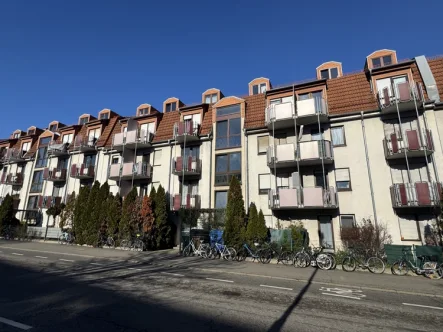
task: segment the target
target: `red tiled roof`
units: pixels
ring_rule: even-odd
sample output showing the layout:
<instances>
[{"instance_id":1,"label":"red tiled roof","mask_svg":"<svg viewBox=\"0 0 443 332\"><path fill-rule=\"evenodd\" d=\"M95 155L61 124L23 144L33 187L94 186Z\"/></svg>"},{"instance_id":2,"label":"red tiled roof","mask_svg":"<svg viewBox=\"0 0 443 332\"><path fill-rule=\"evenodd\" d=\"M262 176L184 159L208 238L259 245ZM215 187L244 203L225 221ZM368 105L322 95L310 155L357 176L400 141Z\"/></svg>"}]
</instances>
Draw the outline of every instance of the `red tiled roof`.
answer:
<instances>
[{"instance_id":1,"label":"red tiled roof","mask_svg":"<svg viewBox=\"0 0 443 332\"><path fill-rule=\"evenodd\" d=\"M177 110L172 112L164 113L160 121L159 122L153 142L155 142L164 141L172 138L173 136L173 129L174 123L180 121L180 114Z\"/></svg>"},{"instance_id":2,"label":"red tiled roof","mask_svg":"<svg viewBox=\"0 0 443 332\"><path fill-rule=\"evenodd\" d=\"M111 148L112 146L113 138L116 133L121 133L122 126L119 118L115 118L117 119L104 145L105 148Z\"/></svg>"},{"instance_id":3,"label":"red tiled roof","mask_svg":"<svg viewBox=\"0 0 443 332\"><path fill-rule=\"evenodd\" d=\"M74 149L74 143L77 136L84 137L86 137L87 133L87 127L85 123L84 125L82 125L80 129L74 137L72 141L72 142L69 147L69 151L73 151Z\"/></svg>"},{"instance_id":4,"label":"red tiled roof","mask_svg":"<svg viewBox=\"0 0 443 332\"><path fill-rule=\"evenodd\" d=\"M375 110L379 108L378 104L374 95L371 91L369 82L364 72L344 76L335 79L327 80L327 96L329 112L330 115L341 114L358 111Z\"/></svg>"},{"instance_id":5,"label":"red tiled roof","mask_svg":"<svg viewBox=\"0 0 443 332\"><path fill-rule=\"evenodd\" d=\"M212 113L213 111L211 106L209 106L207 111L203 113L203 120L202 122L200 134L203 135L208 135L212 130Z\"/></svg>"},{"instance_id":6,"label":"red tiled roof","mask_svg":"<svg viewBox=\"0 0 443 332\"><path fill-rule=\"evenodd\" d=\"M265 115L266 99L264 94L259 94L255 95L249 96L244 97L245 103L245 122L244 126L246 129L261 128L265 127Z\"/></svg>"},{"instance_id":7,"label":"red tiled roof","mask_svg":"<svg viewBox=\"0 0 443 332\"><path fill-rule=\"evenodd\" d=\"M119 121L118 121L120 117L113 112L112 113L114 116L110 119L108 123L103 130L97 142L97 147L101 147L108 146L112 145L112 135L114 128Z\"/></svg>"},{"instance_id":8,"label":"red tiled roof","mask_svg":"<svg viewBox=\"0 0 443 332\"><path fill-rule=\"evenodd\" d=\"M439 57L428 61L430 67L437 85L440 97L440 101L443 101L443 57Z\"/></svg>"},{"instance_id":9,"label":"red tiled roof","mask_svg":"<svg viewBox=\"0 0 443 332\"><path fill-rule=\"evenodd\" d=\"M39 140L37 139L39 138L34 138L32 142L32 144L30 150L26 153L25 158L30 158L34 157L35 154L37 150Z\"/></svg>"}]
</instances>

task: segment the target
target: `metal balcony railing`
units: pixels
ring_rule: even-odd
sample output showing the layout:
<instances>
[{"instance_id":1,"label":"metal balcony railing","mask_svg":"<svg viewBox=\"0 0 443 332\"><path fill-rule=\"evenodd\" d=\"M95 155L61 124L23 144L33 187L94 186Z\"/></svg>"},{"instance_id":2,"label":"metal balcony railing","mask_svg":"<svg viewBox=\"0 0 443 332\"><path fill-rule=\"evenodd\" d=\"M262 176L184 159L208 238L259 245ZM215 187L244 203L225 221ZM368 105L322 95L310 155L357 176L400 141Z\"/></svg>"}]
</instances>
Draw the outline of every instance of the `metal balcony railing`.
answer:
<instances>
[{"instance_id":1,"label":"metal balcony railing","mask_svg":"<svg viewBox=\"0 0 443 332\"><path fill-rule=\"evenodd\" d=\"M410 130L406 130L402 135L400 132L387 134L385 139L383 140L386 158L391 159L402 158L405 154L409 157L416 157L433 154L434 150L434 147L432 134L430 130L422 130L422 136L417 128Z\"/></svg>"},{"instance_id":2,"label":"metal balcony railing","mask_svg":"<svg viewBox=\"0 0 443 332\"><path fill-rule=\"evenodd\" d=\"M71 177L79 179L93 179L95 175L95 166L91 165L81 164L73 164L71 167L70 173Z\"/></svg>"},{"instance_id":3,"label":"metal balcony railing","mask_svg":"<svg viewBox=\"0 0 443 332\"><path fill-rule=\"evenodd\" d=\"M148 131L142 130L133 130L125 132L115 134L113 137L112 149L115 150L122 151L124 146L131 149L136 147L139 148L150 146L155 135L155 133Z\"/></svg>"},{"instance_id":4,"label":"metal balcony railing","mask_svg":"<svg viewBox=\"0 0 443 332\"><path fill-rule=\"evenodd\" d=\"M95 151L98 139L99 138L86 136L79 135L75 137L74 142L74 150L84 152Z\"/></svg>"},{"instance_id":5,"label":"metal balcony railing","mask_svg":"<svg viewBox=\"0 0 443 332\"><path fill-rule=\"evenodd\" d=\"M299 188L280 188L277 190L270 190L268 194L268 203L270 209L324 209L333 209L338 208L338 196L334 187L330 187L326 189L322 187L301 187Z\"/></svg>"},{"instance_id":6,"label":"metal balcony railing","mask_svg":"<svg viewBox=\"0 0 443 332\"><path fill-rule=\"evenodd\" d=\"M152 173L152 168L150 164L146 162L140 162L136 163L130 162L129 163L117 164L110 165L109 170L109 179L117 181L120 180L131 180L133 179L138 180L147 179L151 177Z\"/></svg>"},{"instance_id":7,"label":"metal balcony railing","mask_svg":"<svg viewBox=\"0 0 443 332\"><path fill-rule=\"evenodd\" d=\"M24 161L27 153L27 151L19 149L13 148L11 148L7 150L6 151L3 158L3 159L5 163L11 163Z\"/></svg>"},{"instance_id":8,"label":"metal balcony railing","mask_svg":"<svg viewBox=\"0 0 443 332\"><path fill-rule=\"evenodd\" d=\"M392 203L394 208L421 207L428 207L439 206L441 197L442 187L441 183L435 182L416 182L414 183L400 183L392 185L390 188Z\"/></svg>"},{"instance_id":9,"label":"metal balcony railing","mask_svg":"<svg viewBox=\"0 0 443 332\"><path fill-rule=\"evenodd\" d=\"M61 182L66 181L67 171L67 169L63 168L52 168L54 169L45 168L43 172L43 179L48 181L57 182Z\"/></svg>"},{"instance_id":10,"label":"metal balcony railing","mask_svg":"<svg viewBox=\"0 0 443 332\"><path fill-rule=\"evenodd\" d=\"M60 205L62 201L62 198L60 197L46 196L39 196L37 205L39 209L40 208L43 208L48 209L54 206Z\"/></svg>"},{"instance_id":11,"label":"metal balcony railing","mask_svg":"<svg viewBox=\"0 0 443 332\"><path fill-rule=\"evenodd\" d=\"M69 153L69 148L70 144L68 143L63 143L53 140L49 143L48 148L48 155L53 156L59 156L68 155Z\"/></svg>"},{"instance_id":12,"label":"metal balcony railing","mask_svg":"<svg viewBox=\"0 0 443 332\"><path fill-rule=\"evenodd\" d=\"M423 88L421 83L407 82L400 82L402 83L393 84L389 86L382 89L377 95L380 107L383 113L397 112L397 106L399 111L405 111L415 109L415 105L419 108L423 107L424 99L424 95Z\"/></svg>"},{"instance_id":13,"label":"metal balcony railing","mask_svg":"<svg viewBox=\"0 0 443 332\"><path fill-rule=\"evenodd\" d=\"M170 205L173 211L177 211L181 209L189 209L194 208L198 209L201 207L200 200L200 195L192 194L188 194L184 196L181 195L183 194L175 194L171 199L171 205Z\"/></svg>"},{"instance_id":14,"label":"metal balcony railing","mask_svg":"<svg viewBox=\"0 0 443 332\"><path fill-rule=\"evenodd\" d=\"M19 173L14 174L10 173L9 174L3 173L0 182L3 184L16 186L20 186L23 185L23 174Z\"/></svg>"},{"instance_id":15,"label":"metal balcony railing","mask_svg":"<svg viewBox=\"0 0 443 332\"><path fill-rule=\"evenodd\" d=\"M183 122L177 122L174 124L173 131L173 136L177 141L182 142L185 140L185 136L187 141L191 141L198 140L199 138L199 134L200 124L196 122L192 121L185 121Z\"/></svg>"},{"instance_id":16,"label":"metal balcony railing","mask_svg":"<svg viewBox=\"0 0 443 332\"><path fill-rule=\"evenodd\" d=\"M187 156L189 157L178 157L173 159L173 173L180 176L181 175L197 175L201 174L201 160L198 158L191 156Z\"/></svg>"}]
</instances>

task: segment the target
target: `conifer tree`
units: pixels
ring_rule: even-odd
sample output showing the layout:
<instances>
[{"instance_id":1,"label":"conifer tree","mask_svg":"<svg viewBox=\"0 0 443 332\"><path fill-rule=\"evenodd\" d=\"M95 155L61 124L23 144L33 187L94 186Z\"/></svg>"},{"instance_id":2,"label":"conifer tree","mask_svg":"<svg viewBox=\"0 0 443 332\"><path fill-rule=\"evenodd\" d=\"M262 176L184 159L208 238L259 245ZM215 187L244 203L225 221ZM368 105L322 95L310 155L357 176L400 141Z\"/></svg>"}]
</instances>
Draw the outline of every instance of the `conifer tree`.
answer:
<instances>
[{"instance_id":1,"label":"conifer tree","mask_svg":"<svg viewBox=\"0 0 443 332\"><path fill-rule=\"evenodd\" d=\"M172 228L170 223L168 219L167 208L166 195L165 191L161 185L157 189L155 204L155 208L154 215L155 213L156 238L156 244L158 249L166 248L171 245L172 235Z\"/></svg>"},{"instance_id":2,"label":"conifer tree","mask_svg":"<svg viewBox=\"0 0 443 332\"><path fill-rule=\"evenodd\" d=\"M247 228L246 233L246 240L252 243L259 241L258 237L258 214L257 209L255 203L251 202L249 209L249 215Z\"/></svg>"},{"instance_id":3,"label":"conifer tree","mask_svg":"<svg viewBox=\"0 0 443 332\"><path fill-rule=\"evenodd\" d=\"M73 226L74 220L73 220L76 201L76 197L75 192L72 192L72 194L68 195L67 199L66 204L62 210L60 216L60 220L59 227L63 229L63 228L67 227L69 228L73 228Z\"/></svg>"},{"instance_id":4,"label":"conifer tree","mask_svg":"<svg viewBox=\"0 0 443 332\"><path fill-rule=\"evenodd\" d=\"M114 195L110 194L107 200L107 208L108 206L107 213L108 213L107 218L108 223L107 224L107 230L108 236L110 236L114 237L117 233L119 229L119 225L122 214L122 204L120 195L118 193L115 197Z\"/></svg>"},{"instance_id":5,"label":"conifer tree","mask_svg":"<svg viewBox=\"0 0 443 332\"><path fill-rule=\"evenodd\" d=\"M226 211L226 217L225 228L223 234L223 238L225 243L231 246L237 246L241 245L244 240L245 230L245 224L244 220L245 216L244 203L241 187L240 183L236 177L232 177L229 188L228 193Z\"/></svg>"},{"instance_id":6,"label":"conifer tree","mask_svg":"<svg viewBox=\"0 0 443 332\"><path fill-rule=\"evenodd\" d=\"M87 213L88 201L90 190L88 186L84 186L79 189L79 194L76 200L74 212L74 230L76 241L80 245L85 243L86 239L85 238L86 221L88 217Z\"/></svg>"},{"instance_id":7,"label":"conifer tree","mask_svg":"<svg viewBox=\"0 0 443 332\"><path fill-rule=\"evenodd\" d=\"M84 236L86 244L91 245L96 245L98 241L98 232L100 225L99 216L100 218L100 210L98 202L100 190L100 183L97 181L95 181L91 189L88 199L84 222L85 222Z\"/></svg>"},{"instance_id":8,"label":"conifer tree","mask_svg":"<svg viewBox=\"0 0 443 332\"><path fill-rule=\"evenodd\" d=\"M135 204L137 197L137 191L136 187L133 187L129 194L124 198L122 206L122 215L119 226L119 235L120 239L124 239L128 238L132 235L131 232L131 220L133 216L133 212Z\"/></svg>"}]
</instances>

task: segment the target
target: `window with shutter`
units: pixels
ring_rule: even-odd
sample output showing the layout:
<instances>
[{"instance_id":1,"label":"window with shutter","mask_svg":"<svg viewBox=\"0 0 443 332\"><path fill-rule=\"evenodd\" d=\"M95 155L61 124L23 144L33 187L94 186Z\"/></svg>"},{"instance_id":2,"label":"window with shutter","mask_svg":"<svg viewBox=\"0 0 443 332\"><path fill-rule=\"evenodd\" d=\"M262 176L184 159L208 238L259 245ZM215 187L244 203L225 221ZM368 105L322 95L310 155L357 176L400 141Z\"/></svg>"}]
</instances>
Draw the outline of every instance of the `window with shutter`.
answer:
<instances>
[{"instance_id":1,"label":"window with shutter","mask_svg":"<svg viewBox=\"0 0 443 332\"><path fill-rule=\"evenodd\" d=\"M340 222L341 228L351 228L355 227L355 216L353 215L340 215Z\"/></svg>"},{"instance_id":2,"label":"window with shutter","mask_svg":"<svg viewBox=\"0 0 443 332\"><path fill-rule=\"evenodd\" d=\"M337 191L347 191L351 190L351 184L349 168L343 168L341 169L336 169L335 171L336 181Z\"/></svg>"},{"instance_id":3,"label":"window with shutter","mask_svg":"<svg viewBox=\"0 0 443 332\"><path fill-rule=\"evenodd\" d=\"M154 166L158 166L161 165L162 151L163 150L155 150L154 153Z\"/></svg>"},{"instance_id":4,"label":"window with shutter","mask_svg":"<svg viewBox=\"0 0 443 332\"><path fill-rule=\"evenodd\" d=\"M267 149L269 145L269 136L265 135L267 136L263 136L257 137L258 150L258 154L266 154Z\"/></svg>"},{"instance_id":5,"label":"window with shutter","mask_svg":"<svg viewBox=\"0 0 443 332\"><path fill-rule=\"evenodd\" d=\"M259 174L259 194L268 194L268 192L271 188L271 181L270 174Z\"/></svg>"},{"instance_id":6,"label":"window with shutter","mask_svg":"<svg viewBox=\"0 0 443 332\"><path fill-rule=\"evenodd\" d=\"M399 221L401 236L402 241L409 240L420 240L419 232L418 231L417 220L415 215L402 215L404 216L399 216Z\"/></svg>"}]
</instances>

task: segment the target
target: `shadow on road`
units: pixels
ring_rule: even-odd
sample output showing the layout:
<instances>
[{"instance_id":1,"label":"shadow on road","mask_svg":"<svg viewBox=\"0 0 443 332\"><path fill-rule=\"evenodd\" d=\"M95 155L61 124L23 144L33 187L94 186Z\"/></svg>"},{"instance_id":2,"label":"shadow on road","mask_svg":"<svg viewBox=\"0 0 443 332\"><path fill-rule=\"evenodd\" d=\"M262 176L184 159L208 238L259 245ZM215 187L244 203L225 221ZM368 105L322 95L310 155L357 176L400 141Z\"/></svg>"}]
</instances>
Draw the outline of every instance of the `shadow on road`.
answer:
<instances>
[{"instance_id":1,"label":"shadow on road","mask_svg":"<svg viewBox=\"0 0 443 332\"><path fill-rule=\"evenodd\" d=\"M290 315L300 302L302 299L304 295L308 290L318 270L319 269L314 269L311 275L306 284L300 291L296 297L293 302L286 310L282 316L275 322L273 324L268 331L271 332L276 332L281 331L282 328L286 321Z\"/></svg>"}]
</instances>

